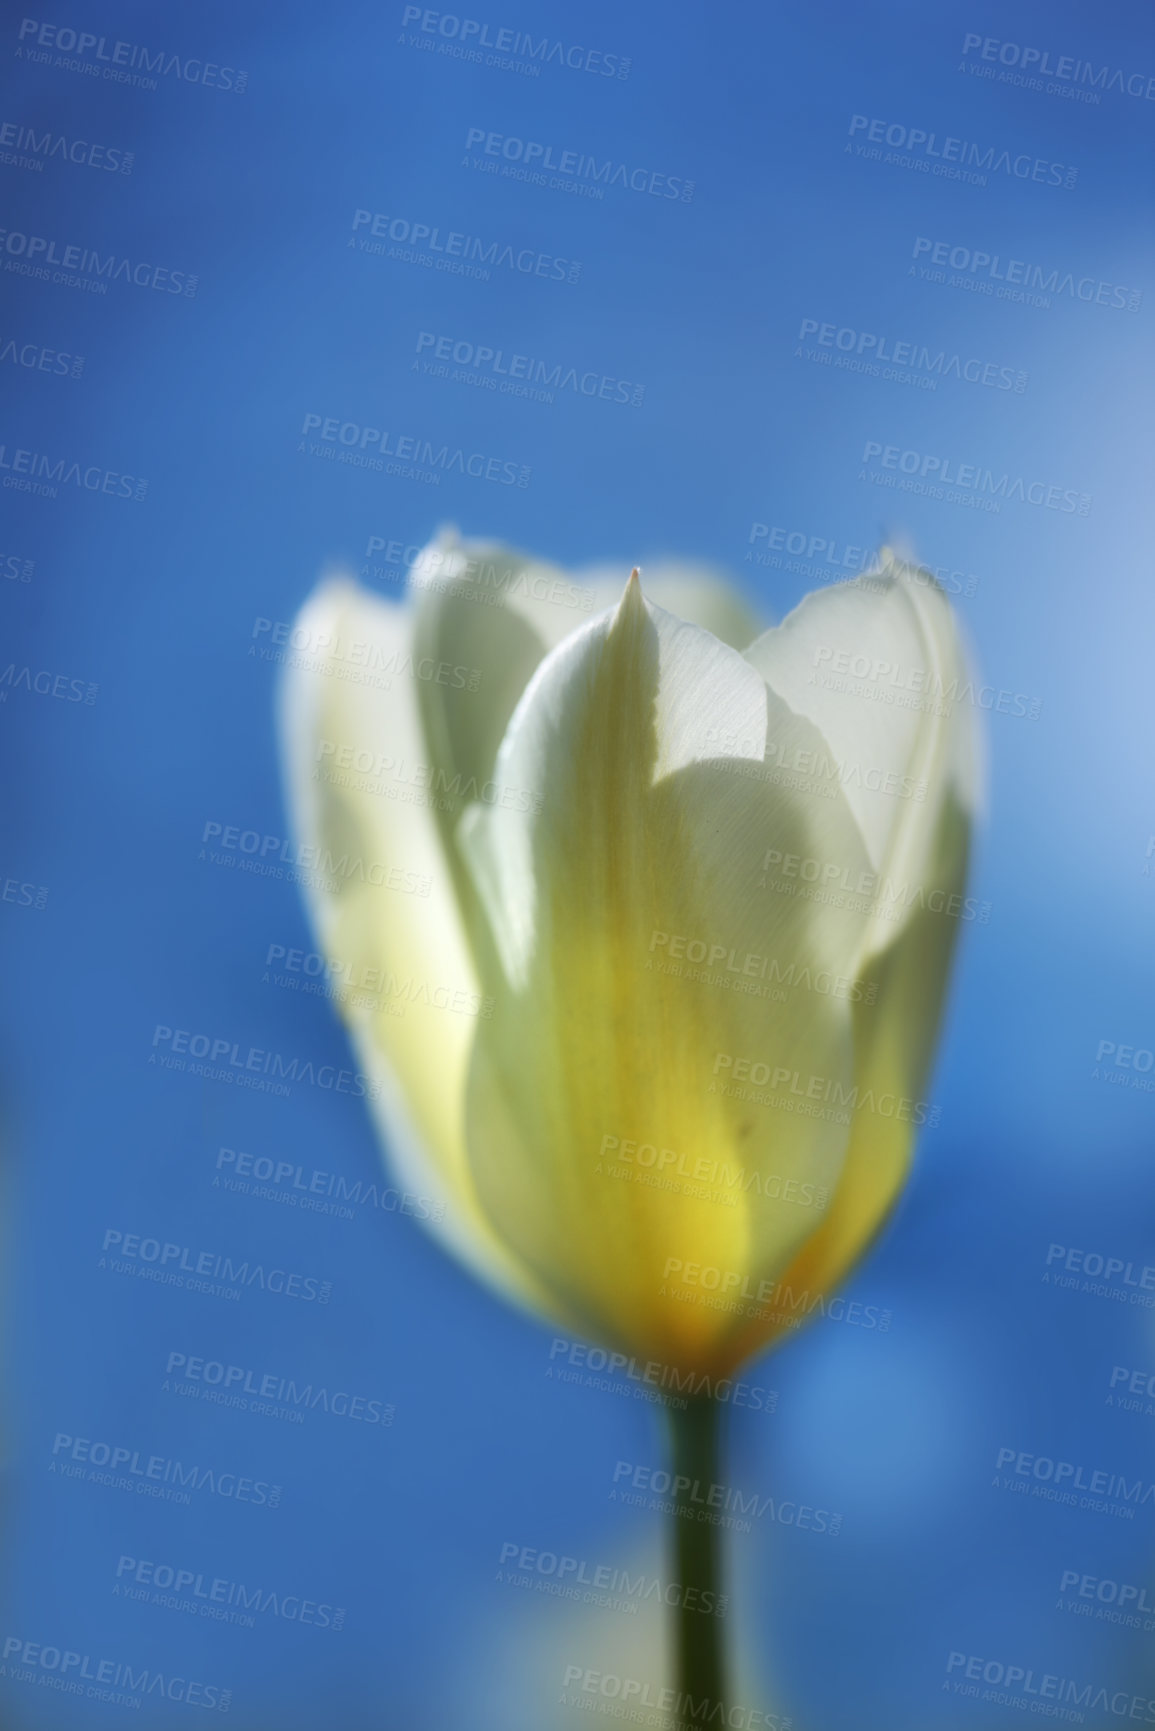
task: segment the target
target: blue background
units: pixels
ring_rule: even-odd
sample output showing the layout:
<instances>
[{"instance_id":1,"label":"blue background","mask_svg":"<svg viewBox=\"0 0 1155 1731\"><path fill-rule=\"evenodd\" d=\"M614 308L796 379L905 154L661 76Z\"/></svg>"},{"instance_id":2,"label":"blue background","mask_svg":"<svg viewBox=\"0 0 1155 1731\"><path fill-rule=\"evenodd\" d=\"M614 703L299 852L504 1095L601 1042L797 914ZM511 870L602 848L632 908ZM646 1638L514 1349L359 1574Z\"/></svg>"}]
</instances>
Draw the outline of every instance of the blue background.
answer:
<instances>
[{"instance_id":1,"label":"blue background","mask_svg":"<svg viewBox=\"0 0 1155 1731\"><path fill-rule=\"evenodd\" d=\"M1155 1505L1118 1520L993 1488L1002 1446L1154 1480L1153 1417L1105 1406L1112 1366L1155 1369L1155 1320L1146 1308L1043 1283L1049 1244L1153 1262L1150 1163L1155 1096L1094 1076L1099 1042L1155 1047L1151 959L1152 732L1150 103L1111 91L1089 105L960 72L967 32L1155 74L1147 6L884 4L495 6L479 18L629 58L627 79L545 65L535 78L418 49L402 38L402 7L68 6L51 21L248 70L243 94L162 77L150 92L19 58L16 13L3 32L4 117L136 152L131 177L49 159L41 173L0 165L2 226L195 274L195 298L113 283L103 296L5 271L3 335L87 357L79 380L3 363L2 442L149 479L146 499L2 492L3 549L35 574L0 581L1 660L98 684L91 706L11 688L0 711L5 780L3 875L49 889L45 908L0 904L5 977L0 1080L10 1213L2 1633L228 1687L238 1724L525 1731L584 1722L558 1701L567 1664L663 1681L657 1623L520 1592L494 1580L506 1541L611 1564L660 1566L660 1518L609 1501L614 1462L662 1463L659 1415L642 1400L548 1378L550 1333L486 1294L409 1219L368 1207L331 1219L213 1188L220 1145L371 1181L380 1160L364 1103L302 1086L280 1101L149 1066L157 1023L340 1065L349 1051L331 1006L263 979L270 944L313 948L296 887L214 867L199 855L206 821L287 836L273 726L274 664L250 654L255 619L289 620L331 561L363 570L370 536L419 545L446 520L571 566L676 555L728 569L766 617L779 617L813 584L807 574L748 558L754 523L860 547L900 534L928 564L979 578L958 604L988 682L1042 700L1038 717L989 716L990 795L973 886L991 917L966 928L933 1093L943 1112L887 1237L853 1280L853 1295L893 1313L888 1333L821 1321L747 1373L778 1395L775 1413L734 1415L728 1481L842 1512L836 1539L763 1522L731 1543L743 1701L815 1731L1017 1725L1020 1711L944 1692L947 1656L957 1651L1146 1695L1155 1689L1146 1634L1056 1609L1064 1569L1153 1587ZM387 1430L312 1411L300 1427L183 1398L162 1387L172 1351L347 1388L396 1407ZM324 463L299 450L307 413L383 426L531 466L524 490L446 473L437 487ZM325 1306L250 1290L235 1304L101 1269L106 1230L148 1234L333 1281ZM201 1493L185 1508L51 1472L59 1432L220 1467L285 1487L275 1511ZM115 1595L116 1566L127 1554L345 1607L339 1632L266 1615L244 1629ZM463 167L470 127L553 143L694 181L690 203L612 188L590 200ZM943 378L933 392L811 363L796 352L806 317L1026 370L1022 395ZM645 384L641 407L561 394L544 405L415 371L422 330ZM862 457L871 439L1092 494L1086 517L1005 500L996 514L869 484ZM910 274L919 235L1143 290L1137 313L1057 295L1046 309L968 293ZM982 188L847 154L854 113L1079 167L1070 190L994 174ZM496 268L480 282L351 246L358 207L581 262L572 284ZM4 1721L16 1727L183 1723L198 1710L150 1697L142 1714L4 1674Z\"/></svg>"}]
</instances>

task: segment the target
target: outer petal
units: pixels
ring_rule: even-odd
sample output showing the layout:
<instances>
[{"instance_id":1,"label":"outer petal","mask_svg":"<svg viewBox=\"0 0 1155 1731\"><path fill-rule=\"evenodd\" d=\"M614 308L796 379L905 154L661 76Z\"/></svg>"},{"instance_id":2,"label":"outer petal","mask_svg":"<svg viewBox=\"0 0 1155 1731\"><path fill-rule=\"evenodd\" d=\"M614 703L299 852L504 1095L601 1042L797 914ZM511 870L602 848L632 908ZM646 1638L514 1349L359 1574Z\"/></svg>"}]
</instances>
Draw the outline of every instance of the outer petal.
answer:
<instances>
[{"instance_id":1,"label":"outer petal","mask_svg":"<svg viewBox=\"0 0 1155 1731\"><path fill-rule=\"evenodd\" d=\"M808 595L780 626L763 634L745 653L792 708L816 722L831 748L816 774L841 784L864 837L877 879L869 950L885 949L910 910L943 889L941 871L956 879L958 863L940 859L940 819L947 804L973 809L976 777L973 710L966 703L966 666L949 603L929 575L885 556L882 573Z\"/></svg>"},{"instance_id":2,"label":"outer petal","mask_svg":"<svg viewBox=\"0 0 1155 1731\"><path fill-rule=\"evenodd\" d=\"M413 565L410 581L410 597L421 609L441 598L466 605L462 618L476 623L479 615L494 607L505 608L520 618L547 650L554 646L592 614L615 602L620 591L620 579L612 593L603 594L552 564L499 543L462 539L455 529L447 527L438 532Z\"/></svg>"},{"instance_id":3,"label":"outer petal","mask_svg":"<svg viewBox=\"0 0 1155 1731\"><path fill-rule=\"evenodd\" d=\"M419 720L419 678L411 611L368 595L349 580L331 579L320 586L298 616L296 638L307 646L291 663L281 688L281 709L287 793L296 833L306 847L316 848L320 868L306 875L306 893L319 941L341 987L341 1004L364 1069L380 1090L375 1106L382 1132L405 1182L445 1211L437 1227L462 1259L507 1290L524 1295L525 1283L479 1211L465 1155L463 1105L470 1046L484 1005L461 923L428 787L428 763ZM365 861L365 872L331 873L325 864L347 858Z\"/></svg>"},{"instance_id":4,"label":"outer petal","mask_svg":"<svg viewBox=\"0 0 1155 1731\"><path fill-rule=\"evenodd\" d=\"M431 543L414 566L410 598L415 663L422 673L414 688L435 818L445 844L456 896L468 900L473 889L450 842L465 806L474 802L499 804L524 800L526 792L495 780L497 753L514 709L546 652L587 620L595 598L556 569L499 545L461 541L448 530Z\"/></svg>"},{"instance_id":5,"label":"outer petal","mask_svg":"<svg viewBox=\"0 0 1155 1731\"><path fill-rule=\"evenodd\" d=\"M919 1124L923 1121L926 1090L959 921L943 912L922 909L910 915L895 942L869 963L879 993L874 1005L854 1005L855 1079L859 1097L874 1101L873 1108L855 1110L850 1143L840 1182L822 1223L784 1273L779 1290L771 1295L743 1341L741 1357L765 1342L769 1334L783 1334L841 1282L884 1225L906 1181ZM960 899L964 895L969 819L952 799L941 816L934 869ZM895 1102L916 1102L902 1117Z\"/></svg>"},{"instance_id":6,"label":"outer petal","mask_svg":"<svg viewBox=\"0 0 1155 1731\"><path fill-rule=\"evenodd\" d=\"M766 1339L757 1326L769 1320L783 1333L842 1280L884 1223L904 1186L925 1100L953 951L964 914L972 812L977 799L979 742L973 709L967 704L967 663L948 603L926 573L892 564L880 595L878 580L808 597L777 633L769 633L749 652L798 703L817 713L829 701L825 726L844 762L869 753L885 770L926 778L925 799L896 801L889 822L859 794L864 826L880 846L883 884L876 893L869 954L862 965L877 988L875 1002L854 1004L855 1080L859 1097L873 1101L873 1110L857 1109L843 1175L821 1227L803 1247L744 1343L749 1351ZM874 711L869 699L806 683L821 647L866 644L871 655L931 670L926 707L877 718L857 733L853 703Z\"/></svg>"},{"instance_id":7,"label":"outer petal","mask_svg":"<svg viewBox=\"0 0 1155 1731\"><path fill-rule=\"evenodd\" d=\"M724 1292L784 1268L815 1226L813 1210L782 1199L788 1187L836 1183L846 1153L848 1115L825 1104L831 1088L850 1089L852 1064L848 999L811 982L842 976L863 942L861 914L755 888L767 849L834 850L866 871L868 862L845 800L798 798L762 759L768 720L806 750L822 744L813 727L770 696L752 667L712 636L645 604L635 583L615 615L594 620L542 663L514 717L498 760L498 779L540 792L538 811L473 808L460 832L485 915L474 940L484 988L496 999L493 1019L479 1025L469 1086L468 1144L480 1196L497 1229L562 1308L596 1335L686 1366L727 1366L741 1324L732 1306L684 1302L686 1289L663 1286L671 1263L715 1268ZM607 1137L652 1149L652 1168L614 1164ZM664 962L676 938L709 958L703 972ZM806 967L810 988L773 989L764 976L771 959L781 975ZM765 1087L737 1085L734 1070L758 1080L764 1065ZM716 743L717 734L735 742L727 758Z\"/></svg>"}]
</instances>

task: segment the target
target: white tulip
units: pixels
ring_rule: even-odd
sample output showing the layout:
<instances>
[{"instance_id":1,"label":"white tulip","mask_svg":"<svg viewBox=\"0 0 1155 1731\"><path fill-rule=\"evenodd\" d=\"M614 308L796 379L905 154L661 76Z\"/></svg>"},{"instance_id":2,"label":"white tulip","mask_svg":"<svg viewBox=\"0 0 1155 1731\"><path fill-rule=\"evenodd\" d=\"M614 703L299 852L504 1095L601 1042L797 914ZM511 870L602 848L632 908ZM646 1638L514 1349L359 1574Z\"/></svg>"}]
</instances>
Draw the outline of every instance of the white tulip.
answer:
<instances>
[{"instance_id":1,"label":"white tulip","mask_svg":"<svg viewBox=\"0 0 1155 1731\"><path fill-rule=\"evenodd\" d=\"M924 572L887 558L882 574L817 592L760 637L735 594L717 580L673 570L586 584L504 549L442 539L425 553L403 603L380 601L344 578L325 581L301 612L297 640L309 644L283 682L283 730L292 815L301 840L325 853L377 862L386 872L340 876L310 896L319 941L345 986L343 1008L363 1066L380 1084L380 1127L400 1180L436 1205L438 1232L475 1270L539 1310L621 1350L721 1375L789 1325L771 1292L827 1293L862 1253L901 1190L919 1120L963 897L975 782L973 720L964 661L948 602Z\"/></svg>"}]
</instances>

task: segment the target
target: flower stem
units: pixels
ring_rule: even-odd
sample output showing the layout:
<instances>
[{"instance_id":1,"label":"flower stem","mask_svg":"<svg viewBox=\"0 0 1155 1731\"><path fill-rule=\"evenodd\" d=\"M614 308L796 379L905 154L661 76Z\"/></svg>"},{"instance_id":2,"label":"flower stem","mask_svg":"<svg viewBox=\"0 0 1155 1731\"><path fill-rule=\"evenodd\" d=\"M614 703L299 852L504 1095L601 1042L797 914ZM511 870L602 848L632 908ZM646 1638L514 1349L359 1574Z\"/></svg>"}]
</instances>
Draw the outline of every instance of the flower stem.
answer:
<instances>
[{"instance_id":1,"label":"flower stem","mask_svg":"<svg viewBox=\"0 0 1155 1731\"><path fill-rule=\"evenodd\" d=\"M673 1513L672 1574L681 1587L680 1602L673 1610L673 1645L676 1658L676 1687L697 1701L726 1705L725 1657L723 1647L724 1620L716 1614L716 1606L725 1589L720 1524L698 1517L712 1510L706 1500L710 1486L722 1483L719 1471L721 1406L710 1397L689 1397L684 1405L668 1404L674 1476L688 1486Z\"/></svg>"}]
</instances>

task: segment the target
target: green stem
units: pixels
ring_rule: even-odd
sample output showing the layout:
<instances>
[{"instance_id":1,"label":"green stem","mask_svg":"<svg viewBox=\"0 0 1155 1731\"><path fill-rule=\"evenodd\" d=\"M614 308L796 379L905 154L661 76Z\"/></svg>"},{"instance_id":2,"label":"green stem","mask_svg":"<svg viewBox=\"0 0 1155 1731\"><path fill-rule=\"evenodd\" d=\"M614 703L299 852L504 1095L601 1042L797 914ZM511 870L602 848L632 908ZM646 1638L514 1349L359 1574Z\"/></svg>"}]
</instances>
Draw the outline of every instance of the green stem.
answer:
<instances>
[{"instance_id":1,"label":"green stem","mask_svg":"<svg viewBox=\"0 0 1155 1731\"><path fill-rule=\"evenodd\" d=\"M719 1470L722 1407L710 1397L690 1397L684 1406L668 1404L673 1473L690 1487L680 1495L673 1517L672 1574L682 1590L672 1614L677 1688L697 1701L726 1705L726 1683L723 1632L726 1623L712 1610L725 1588L720 1524L698 1517L712 1507L706 1501L710 1486L723 1482Z\"/></svg>"}]
</instances>

